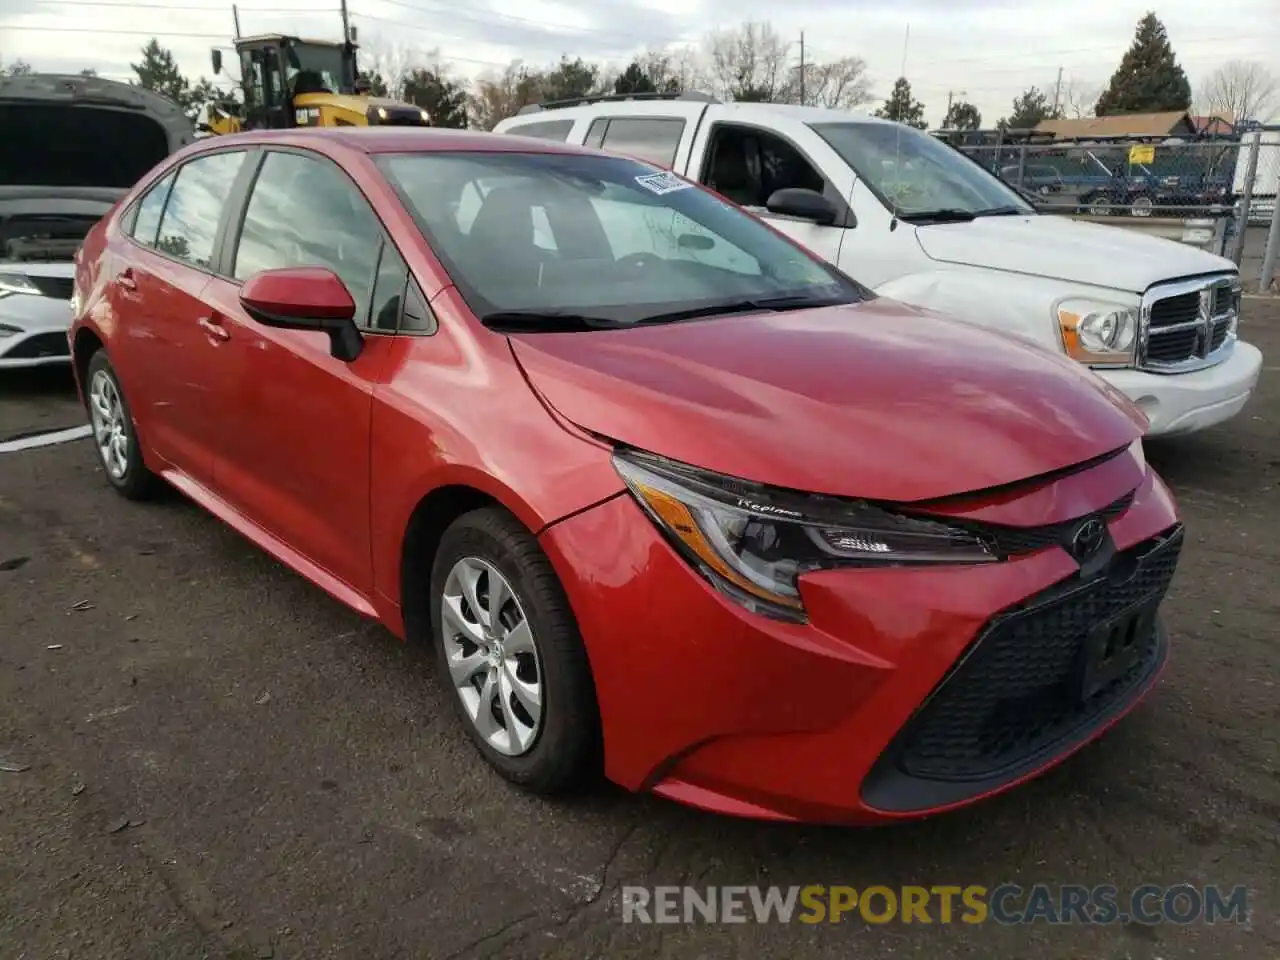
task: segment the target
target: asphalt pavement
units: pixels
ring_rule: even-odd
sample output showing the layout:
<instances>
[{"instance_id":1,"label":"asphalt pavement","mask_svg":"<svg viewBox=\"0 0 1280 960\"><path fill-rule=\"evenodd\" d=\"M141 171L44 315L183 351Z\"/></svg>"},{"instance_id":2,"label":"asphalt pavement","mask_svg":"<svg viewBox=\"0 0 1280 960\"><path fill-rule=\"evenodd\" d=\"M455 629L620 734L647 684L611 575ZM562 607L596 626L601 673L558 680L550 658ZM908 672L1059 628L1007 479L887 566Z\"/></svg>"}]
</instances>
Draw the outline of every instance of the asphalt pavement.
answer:
<instances>
[{"instance_id":1,"label":"asphalt pavement","mask_svg":"<svg viewBox=\"0 0 1280 960\"><path fill-rule=\"evenodd\" d=\"M521 795L487 771L457 726L425 652L407 647L342 607L177 495L155 505L128 504L109 489L85 440L0 455L0 959L15 958L482 958L926 958L1089 960L1280 957L1280 440L1280 301L1247 300L1244 331L1269 357L1258 395L1230 425L1176 442L1150 444L1149 456L1173 486L1188 526L1188 544L1165 612L1174 643L1169 670L1144 705L1100 741L1045 777L988 803L927 822L875 830L798 827L723 819L603 786L584 797L554 803ZM839 924L623 924L618 897L623 885L997 885L1007 883L1248 886L1248 924L1001 925L866 923L854 913ZM83 424L66 374L0 375L0 439Z\"/></svg>"}]
</instances>

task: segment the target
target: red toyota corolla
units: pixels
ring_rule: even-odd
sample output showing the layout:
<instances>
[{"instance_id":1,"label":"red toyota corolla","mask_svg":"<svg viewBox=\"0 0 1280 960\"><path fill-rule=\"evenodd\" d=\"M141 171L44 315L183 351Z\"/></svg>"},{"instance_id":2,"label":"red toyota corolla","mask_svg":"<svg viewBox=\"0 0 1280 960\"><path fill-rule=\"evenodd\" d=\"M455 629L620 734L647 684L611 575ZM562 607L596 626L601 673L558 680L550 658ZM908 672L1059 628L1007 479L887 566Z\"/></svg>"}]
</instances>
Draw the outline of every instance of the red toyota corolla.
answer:
<instances>
[{"instance_id":1,"label":"red toyota corolla","mask_svg":"<svg viewBox=\"0 0 1280 960\"><path fill-rule=\"evenodd\" d=\"M876 297L743 211L680 179L630 159L529 139L444 131L360 129L248 134L201 141L157 167L87 238L78 263L72 353L106 477L125 497L144 498L162 478L337 598L404 638L434 644L442 680L480 754L505 778L540 792L561 791L600 768L616 783L721 812L764 818L868 822L932 813L989 795L1045 770L1095 737L1136 704L1162 669L1168 641L1157 615L1183 540L1172 497L1142 457L1142 414L1075 363L1013 340Z\"/></svg>"}]
</instances>

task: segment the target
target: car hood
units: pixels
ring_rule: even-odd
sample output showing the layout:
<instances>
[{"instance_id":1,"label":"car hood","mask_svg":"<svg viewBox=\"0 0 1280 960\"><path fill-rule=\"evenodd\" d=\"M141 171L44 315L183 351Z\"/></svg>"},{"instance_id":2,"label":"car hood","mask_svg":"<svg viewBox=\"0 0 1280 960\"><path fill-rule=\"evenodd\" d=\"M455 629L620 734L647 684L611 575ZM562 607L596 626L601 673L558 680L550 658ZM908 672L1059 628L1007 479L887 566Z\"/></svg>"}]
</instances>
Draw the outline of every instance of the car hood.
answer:
<instances>
[{"instance_id":1,"label":"car hood","mask_svg":"<svg viewBox=\"0 0 1280 960\"><path fill-rule=\"evenodd\" d=\"M966 223L923 225L916 228L916 237L925 254L936 261L1038 276L1141 294L1153 284L1174 279L1237 270L1231 261L1181 243L1120 228L1073 220L1067 216L985 216Z\"/></svg>"},{"instance_id":2,"label":"car hood","mask_svg":"<svg viewBox=\"0 0 1280 960\"><path fill-rule=\"evenodd\" d=\"M882 298L858 304L796 312L740 315L661 326L576 333L512 334L512 349L535 390L563 417L582 428L618 442L727 475L804 491L900 502L927 500L1007 484L1073 465L1127 445L1144 432L1146 419L1125 397L1074 362L1025 343Z\"/></svg>"}]
</instances>

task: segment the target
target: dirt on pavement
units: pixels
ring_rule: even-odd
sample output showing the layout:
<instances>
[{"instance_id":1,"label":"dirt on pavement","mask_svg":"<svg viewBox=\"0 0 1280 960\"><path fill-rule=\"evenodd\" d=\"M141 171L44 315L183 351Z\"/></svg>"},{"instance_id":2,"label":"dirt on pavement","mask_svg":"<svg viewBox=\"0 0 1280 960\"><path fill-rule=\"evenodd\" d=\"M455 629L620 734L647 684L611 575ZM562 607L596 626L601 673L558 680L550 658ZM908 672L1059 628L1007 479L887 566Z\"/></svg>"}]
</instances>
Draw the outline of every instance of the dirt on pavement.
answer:
<instances>
[{"instance_id":1,"label":"dirt on pavement","mask_svg":"<svg viewBox=\"0 0 1280 960\"><path fill-rule=\"evenodd\" d=\"M1280 957L1280 591L1280 301L1249 300L1243 334L1268 356L1259 392L1241 416L1217 430L1148 447L1185 513L1189 538L1165 614L1174 644L1169 670L1145 704L1106 737L1045 777L983 805L922 823L869 831L730 821L603 786L585 797L552 803L515 792L484 767L456 724L425 652L400 645L177 496L146 507L125 502L106 487L87 441L0 455L0 769L0 843L0 958L378 958L536 957L811 958L888 957L1077 960ZM1005 883L1249 886L1250 923L1124 925L869 924L853 914L839 924L623 924L617 900L622 885L987 885ZM0 377L0 438L84 422L65 374Z\"/></svg>"}]
</instances>

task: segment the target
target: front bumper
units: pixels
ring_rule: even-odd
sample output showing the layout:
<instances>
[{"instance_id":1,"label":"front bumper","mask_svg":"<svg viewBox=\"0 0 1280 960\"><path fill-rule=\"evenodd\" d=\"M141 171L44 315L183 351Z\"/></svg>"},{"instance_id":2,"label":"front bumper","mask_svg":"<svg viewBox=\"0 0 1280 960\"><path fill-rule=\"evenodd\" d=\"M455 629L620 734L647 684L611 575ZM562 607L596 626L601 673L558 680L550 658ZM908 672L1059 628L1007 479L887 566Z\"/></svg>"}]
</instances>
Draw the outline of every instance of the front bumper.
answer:
<instances>
[{"instance_id":1,"label":"front bumper","mask_svg":"<svg viewBox=\"0 0 1280 960\"><path fill-rule=\"evenodd\" d=\"M70 358L68 332L73 317L69 302L57 299L20 294L0 296L0 324L7 328L14 328L19 332L0 336L0 370L69 363Z\"/></svg>"},{"instance_id":2,"label":"front bumper","mask_svg":"<svg viewBox=\"0 0 1280 960\"><path fill-rule=\"evenodd\" d=\"M1150 419L1147 436L1171 436L1192 433L1221 423L1235 416L1244 406L1256 387L1262 366L1262 353L1251 344L1238 340L1228 359L1212 367L1191 373L1157 374L1134 370L1096 370L1098 374L1136 403Z\"/></svg>"},{"instance_id":3,"label":"front bumper","mask_svg":"<svg viewBox=\"0 0 1280 960\"><path fill-rule=\"evenodd\" d=\"M868 823L915 817L963 805L1004 790L1051 767L1101 733L1141 699L1164 664L1164 636L1153 630L1137 671L1100 701L1070 716L1039 715L1043 730L1023 732L1019 742L985 757L978 748L993 710L1013 709L1020 696L1045 694L1070 665L1088 629L1114 612L1092 591L1074 609L1074 620L1049 635L1043 626L1009 636L1000 619L1029 601L1053 606L1047 593L1079 579L1079 568L1063 549L1050 547L1007 562L969 567L833 570L807 575L801 584L810 623L779 623L749 614L691 572L625 494L550 527L541 539L566 588L587 647L600 705L607 776L628 789L645 790L716 812L767 819ZM1148 472L1128 508L1108 523L1119 563L1089 582L1091 591L1107 589L1108 578L1135 579L1136 559L1158 535L1177 529L1176 511L1164 484ZM1173 571L1170 564L1144 579L1146 595L1159 599ZM997 727L1011 737L1034 718L1032 709ZM943 710L944 721L929 720L930 710ZM1088 473L1064 482L1088 483ZM947 728L960 739L947 746Z\"/></svg>"}]
</instances>

